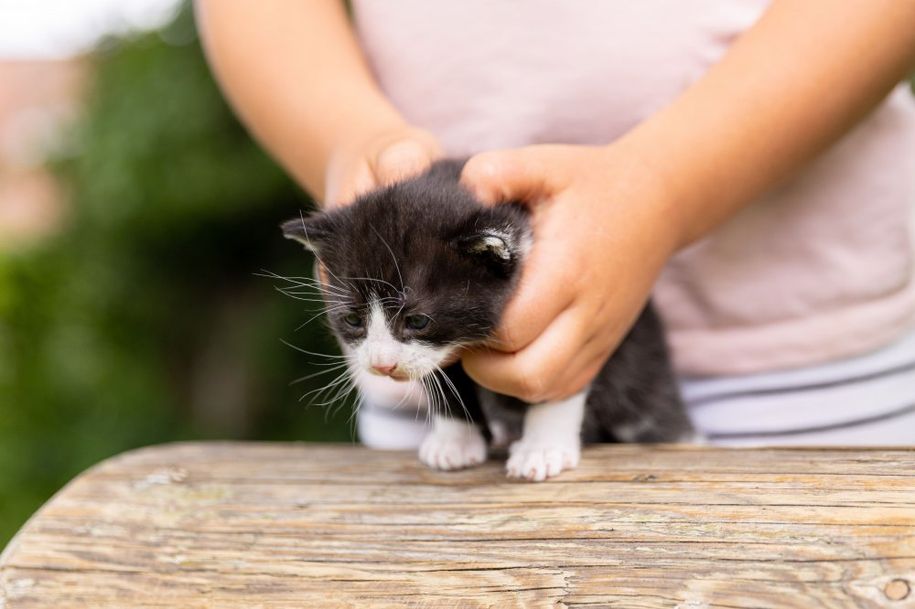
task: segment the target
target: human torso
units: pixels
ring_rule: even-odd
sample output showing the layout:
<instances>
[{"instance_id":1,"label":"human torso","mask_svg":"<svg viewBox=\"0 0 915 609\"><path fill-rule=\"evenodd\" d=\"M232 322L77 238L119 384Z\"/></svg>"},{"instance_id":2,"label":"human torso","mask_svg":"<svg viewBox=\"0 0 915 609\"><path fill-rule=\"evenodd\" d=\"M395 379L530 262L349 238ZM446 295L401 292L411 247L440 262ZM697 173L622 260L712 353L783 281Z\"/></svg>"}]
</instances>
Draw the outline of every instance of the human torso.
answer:
<instances>
[{"instance_id":1,"label":"human torso","mask_svg":"<svg viewBox=\"0 0 915 609\"><path fill-rule=\"evenodd\" d=\"M767 6L766 0L643 0L639 2L466 0L461 2L354 0L354 14L362 45L383 90L411 123L436 133L449 155L462 156L489 149L550 142L581 144L608 144L675 98L725 53L733 40L754 23ZM880 347L910 325L915 309L909 217L915 194L915 102L901 88L855 130L792 181L772 191L702 241L674 258L656 286L656 303L668 327L678 370L687 376L742 373L807 365Z\"/></svg>"}]
</instances>

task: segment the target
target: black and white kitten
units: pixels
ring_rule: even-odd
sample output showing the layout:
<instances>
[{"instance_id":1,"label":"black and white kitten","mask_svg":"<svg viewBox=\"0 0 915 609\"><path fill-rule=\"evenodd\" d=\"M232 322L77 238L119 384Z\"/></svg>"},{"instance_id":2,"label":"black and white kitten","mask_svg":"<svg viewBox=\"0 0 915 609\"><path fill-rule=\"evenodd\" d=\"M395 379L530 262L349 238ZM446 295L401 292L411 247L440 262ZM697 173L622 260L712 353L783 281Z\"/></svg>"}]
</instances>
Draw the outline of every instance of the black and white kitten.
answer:
<instances>
[{"instance_id":1,"label":"black and white kitten","mask_svg":"<svg viewBox=\"0 0 915 609\"><path fill-rule=\"evenodd\" d=\"M299 241L317 255L328 316L361 391L372 391L369 373L421 385L433 412L433 427L420 448L421 461L437 469L460 469L485 461L488 438L511 443L507 465L508 476L539 481L578 465L581 442L673 442L691 439L694 432L684 411L670 365L660 323L649 304L587 390L568 399L531 405L482 389L466 376L458 359L462 349L483 343L493 332L517 282L531 237L527 213L521 205L507 204L485 207L459 184L462 161L441 161L420 176L363 195L351 205L283 223L284 236Z\"/></svg>"}]
</instances>

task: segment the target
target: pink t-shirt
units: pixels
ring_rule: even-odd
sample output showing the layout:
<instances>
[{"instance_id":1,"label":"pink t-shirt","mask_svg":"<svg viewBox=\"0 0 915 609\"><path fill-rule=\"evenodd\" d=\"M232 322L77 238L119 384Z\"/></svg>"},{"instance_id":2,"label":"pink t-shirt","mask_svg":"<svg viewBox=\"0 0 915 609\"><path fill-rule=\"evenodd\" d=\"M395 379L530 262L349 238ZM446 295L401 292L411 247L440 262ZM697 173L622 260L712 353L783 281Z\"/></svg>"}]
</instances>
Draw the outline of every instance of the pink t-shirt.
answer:
<instances>
[{"instance_id":1,"label":"pink t-shirt","mask_svg":"<svg viewBox=\"0 0 915 609\"><path fill-rule=\"evenodd\" d=\"M862 353L885 345L911 326L915 313L911 211L915 198L915 100L902 85L879 108L801 174L750 205L715 232L672 259L655 289L655 301L667 324L677 370L686 375L737 374L798 367ZM411 123L437 134L449 155L460 156L491 149L541 143L608 144L674 99L724 54L735 37L752 25L766 8L767 0L641 0L635 3L598 0L464 0L457 2L354 0L354 14L361 42L383 90Z\"/></svg>"}]
</instances>

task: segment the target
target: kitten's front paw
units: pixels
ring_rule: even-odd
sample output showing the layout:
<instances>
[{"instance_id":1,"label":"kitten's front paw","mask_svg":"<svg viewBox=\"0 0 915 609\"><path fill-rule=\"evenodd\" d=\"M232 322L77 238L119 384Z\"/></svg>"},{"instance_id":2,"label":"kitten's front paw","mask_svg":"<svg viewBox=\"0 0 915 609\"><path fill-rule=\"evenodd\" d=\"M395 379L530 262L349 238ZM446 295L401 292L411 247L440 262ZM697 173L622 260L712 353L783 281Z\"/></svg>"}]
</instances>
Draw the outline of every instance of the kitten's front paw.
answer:
<instances>
[{"instance_id":1,"label":"kitten's front paw","mask_svg":"<svg viewBox=\"0 0 915 609\"><path fill-rule=\"evenodd\" d=\"M578 443L563 445L559 443L550 443L528 442L521 440L511 445L509 458L506 465L507 477L538 482L557 475L562 471L575 468L579 464L580 454L580 447Z\"/></svg>"},{"instance_id":2,"label":"kitten's front paw","mask_svg":"<svg viewBox=\"0 0 915 609\"><path fill-rule=\"evenodd\" d=\"M475 427L471 432L470 428L456 432L452 429L435 429L429 433L422 443L419 450L419 458L426 465L434 469L445 470L453 470L465 468L480 464L486 460L487 450L484 438Z\"/></svg>"}]
</instances>

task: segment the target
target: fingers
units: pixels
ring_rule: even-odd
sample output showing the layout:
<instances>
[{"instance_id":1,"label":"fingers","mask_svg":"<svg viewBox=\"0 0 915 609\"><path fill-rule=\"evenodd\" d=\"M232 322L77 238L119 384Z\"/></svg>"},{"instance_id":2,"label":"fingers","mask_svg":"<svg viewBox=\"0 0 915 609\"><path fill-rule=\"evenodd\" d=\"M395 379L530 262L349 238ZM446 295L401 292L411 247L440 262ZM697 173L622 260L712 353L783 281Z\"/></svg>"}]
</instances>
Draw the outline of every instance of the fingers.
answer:
<instances>
[{"instance_id":1,"label":"fingers","mask_svg":"<svg viewBox=\"0 0 915 609\"><path fill-rule=\"evenodd\" d=\"M544 331L562 311L566 309L574 298L575 290L571 289L573 281L566 277L569 271L568 259L552 248L536 243L524 263L521 279L503 314L492 344L502 351L517 351L526 347ZM556 288L563 285L563 289Z\"/></svg>"},{"instance_id":2,"label":"fingers","mask_svg":"<svg viewBox=\"0 0 915 609\"><path fill-rule=\"evenodd\" d=\"M513 396L530 403L537 403L565 398L582 390L590 383L603 366L616 344L615 335L608 334L583 340L581 334L569 336L574 331L575 321L554 324L544 336L544 340L538 340L527 349L514 353L481 350L468 352L463 358L464 369L477 383L495 392Z\"/></svg>"},{"instance_id":3,"label":"fingers","mask_svg":"<svg viewBox=\"0 0 915 609\"><path fill-rule=\"evenodd\" d=\"M433 154L424 143L414 139L402 139L385 146L375 157L373 167L374 176L379 186L389 185L416 175L428 168L432 162Z\"/></svg>"},{"instance_id":4,"label":"fingers","mask_svg":"<svg viewBox=\"0 0 915 609\"><path fill-rule=\"evenodd\" d=\"M463 359L464 368L475 381L495 392L512 395L533 403L558 397L556 392L560 381L566 377L569 365L579 359L581 346L587 342L586 326L579 321L579 315L572 309L567 309L526 349L513 353L483 350L468 352Z\"/></svg>"},{"instance_id":5,"label":"fingers","mask_svg":"<svg viewBox=\"0 0 915 609\"><path fill-rule=\"evenodd\" d=\"M570 285L577 280L571 270L576 268L568 244L562 243L567 237L555 231L555 224L547 221L548 209L542 207L533 214L535 240L533 248L524 262L521 280L503 315L492 344L502 351L518 351L531 343L571 301L575 292ZM478 154L466 163L462 173L462 183L471 189L480 200L487 203L519 201L529 205L557 201L569 174L563 167L570 159L565 146L533 146L519 149L497 151ZM580 244L571 244L571 249L580 248Z\"/></svg>"},{"instance_id":6,"label":"fingers","mask_svg":"<svg viewBox=\"0 0 915 609\"><path fill-rule=\"evenodd\" d=\"M549 195L563 185L555 183L556 177L565 172L556 172L556 162L562 155L560 146L531 146L524 148L486 152L471 157L467 162L462 172L461 183L484 203L495 203L513 201L536 203L538 198Z\"/></svg>"},{"instance_id":7,"label":"fingers","mask_svg":"<svg viewBox=\"0 0 915 609\"><path fill-rule=\"evenodd\" d=\"M332 180L327 193L327 205L331 207L339 205L348 205L360 195L365 193L376 187L376 181L368 162L362 161L351 169L349 174Z\"/></svg>"},{"instance_id":8,"label":"fingers","mask_svg":"<svg viewBox=\"0 0 915 609\"><path fill-rule=\"evenodd\" d=\"M441 156L441 149L433 136L421 130L410 128L380 135L354 148L346 148L332 158L329 165L326 183L326 204L330 207L349 204L359 196L376 188L409 178L427 169L433 161Z\"/></svg>"},{"instance_id":9,"label":"fingers","mask_svg":"<svg viewBox=\"0 0 915 609\"><path fill-rule=\"evenodd\" d=\"M420 129L410 128L381 141L373 154L369 156L374 176L378 186L383 186L398 182L418 174L427 169L435 159L439 158L442 153L440 145L434 137L429 133Z\"/></svg>"}]
</instances>

